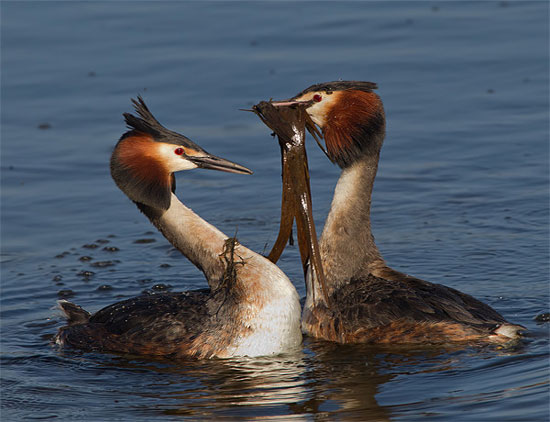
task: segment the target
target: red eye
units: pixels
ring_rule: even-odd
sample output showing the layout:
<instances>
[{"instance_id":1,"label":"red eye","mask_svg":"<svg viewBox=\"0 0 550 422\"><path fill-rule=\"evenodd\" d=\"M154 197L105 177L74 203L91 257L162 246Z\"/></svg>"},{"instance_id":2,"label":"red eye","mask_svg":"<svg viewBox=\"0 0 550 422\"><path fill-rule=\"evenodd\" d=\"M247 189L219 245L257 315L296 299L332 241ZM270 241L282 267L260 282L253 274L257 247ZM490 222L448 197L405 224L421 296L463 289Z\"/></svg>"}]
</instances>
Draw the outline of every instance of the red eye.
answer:
<instances>
[{"instance_id":1,"label":"red eye","mask_svg":"<svg viewBox=\"0 0 550 422\"><path fill-rule=\"evenodd\" d=\"M318 94L315 94L313 97L313 101L316 102L320 102L322 100L322 96Z\"/></svg>"},{"instance_id":2,"label":"red eye","mask_svg":"<svg viewBox=\"0 0 550 422\"><path fill-rule=\"evenodd\" d=\"M184 149L182 148L176 148L174 151L175 154L178 155L183 155L184 153Z\"/></svg>"}]
</instances>

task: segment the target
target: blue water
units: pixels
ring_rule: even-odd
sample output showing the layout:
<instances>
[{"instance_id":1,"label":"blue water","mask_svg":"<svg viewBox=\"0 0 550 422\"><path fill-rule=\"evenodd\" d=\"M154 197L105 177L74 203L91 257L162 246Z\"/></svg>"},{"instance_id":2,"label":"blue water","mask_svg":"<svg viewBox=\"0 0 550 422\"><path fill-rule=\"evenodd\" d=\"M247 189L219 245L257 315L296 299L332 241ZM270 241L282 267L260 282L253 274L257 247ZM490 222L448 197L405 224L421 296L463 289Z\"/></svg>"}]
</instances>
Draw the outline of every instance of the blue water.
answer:
<instances>
[{"instance_id":1,"label":"blue water","mask_svg":"<svg viewBox=\"0 0 550 422\"><path fill-rule=\"evenodd\" d=\"M1 282L2 420L55 419L73 421L255 419L437 421L543 421L549 419L549 325L534 318L549 311L549 10L548 2L482 2L76 2L1 2ZM510 320L530 329L523 343L513 348L452 349L343 346L306 339L301 352L280 357L177 363L57 350L48 341L63 322L54 301L67 297L91 311L149 289L187 290L206 286L201 273L168 244L111 181L108 169L110 151L125 128L121 114L131 110L130 99L141 93L161 123L188 136L210 152L240 162L256 171L251 177L196 170L178 175L178 195L201 216L257 251L269 250L277 235L280 200L280 149L256 116L238 111L266 98L287 98L314 83L338 79L377 81L387 114L387 132L373 198L373 231L388 264L409 274L457 288L490 304ZM309 156L315 215L318 229L322 227L339 172L310 141ZM279 263L301 293L305 295L298 252L290 246Z\"/></svg>"}]
</instances>

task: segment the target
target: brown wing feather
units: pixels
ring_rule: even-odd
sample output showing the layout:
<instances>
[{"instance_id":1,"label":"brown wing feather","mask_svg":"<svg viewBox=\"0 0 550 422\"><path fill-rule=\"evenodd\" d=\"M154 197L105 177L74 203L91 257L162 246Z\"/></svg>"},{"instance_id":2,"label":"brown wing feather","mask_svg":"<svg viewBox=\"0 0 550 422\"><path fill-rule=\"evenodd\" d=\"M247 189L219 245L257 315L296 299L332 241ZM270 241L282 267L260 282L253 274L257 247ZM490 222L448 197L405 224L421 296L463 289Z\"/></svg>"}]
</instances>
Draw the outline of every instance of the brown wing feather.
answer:
<instances>
[{"instance_id":1,"label":"brown wing feather","mask_svg":"<svg viewBox=\"0 0 550 422\"><path fill-rule=\"evenodd\" d=\"M505 322L504 318L490 307L469 295L439 284L435 284L411 277L405 279L401 281L390 281L372 276L365 279L353 280L335 293L335 300L340 304L339 308L340 312L349 312L353 310L372 326L380 325L398 319L435 322L450 321L482 326Z\"/></svg>"},{"instance_id":2,"label":"brown wing feather","mask_svg":"<svg viewBox=\"0 0 550 422\"><path fill-rule=\"evenodd\" d=\"M467 340L489 334L497 327L506 321L498 312L471 296L445 286L431 283L411 277L406 277L401 280L387 280L370 275L360 280L354 280L335 291L331 298L332 310L320 305L305 313L304 323L307 331L318 337L347 343L356 342L401 342L406 343L429 342L437 343L446 341Z\"/></svg>"},{"instance_id":3,"label":"brown wing feather","mask_svg":"<svg viewBox=\"0 0 550 422\"><path fill-rule=\"evenodd\" d=\"M80 349L147 355L176 356L196 356L207 357L213 355L218 347L226 345L223 338L217 338L215 342L199 342L201 347L197 348L197 337L211 337L211 323L212 309L216 309L215 298L208 294L209 290L191 291L193 292L144 295L110 305L94 314L87 323L60 328L58 336L64 343Z\"/></svg>"}]
</instances>

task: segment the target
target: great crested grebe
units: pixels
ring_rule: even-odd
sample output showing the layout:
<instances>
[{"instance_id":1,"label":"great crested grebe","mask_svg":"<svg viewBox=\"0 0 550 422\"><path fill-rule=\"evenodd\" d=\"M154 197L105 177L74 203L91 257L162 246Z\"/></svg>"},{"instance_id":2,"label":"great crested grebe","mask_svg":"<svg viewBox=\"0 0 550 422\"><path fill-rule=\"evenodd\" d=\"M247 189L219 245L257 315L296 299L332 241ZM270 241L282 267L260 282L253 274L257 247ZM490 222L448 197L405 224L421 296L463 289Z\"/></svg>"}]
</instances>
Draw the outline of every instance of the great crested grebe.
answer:
<instances>
[{"instance_id":1,"label":"great crested grebe","mask_svg":"<svg viewBox=\"0 0 550 422\"><path fill-rule=\"evenodd\" d=\"M89 350L170 357L224 358L242 355L254 356L276 354L290 350L301 343L299 298L294 286L283 272L267 259L243 246L202 219L178 200L175 194L175 179L172 172L200 167L234 173L251 174L250 170L237 164L210 154L184 136L166 129L154 117L139 96L137 101L133 102L139 117L124 113L125 120L130 129L119 139L111 158L111 174L116 184L138 207L174 246L205 274L210 289L177 293L147 294L110 305L91 315L80 307L67 301L60 301L59 305L68 318L68 325L61 328L55 338L56 343Z\"/></svg>"},{"instance_id":2,"label":"great crested grebe","mask_svg":"<svg viewBox=\"0 0 550 422\"><path fill-rule=\"evenodd\" d=\"M313 85L289 100L259 103L264 122L270 123L265 110L298 107L306 108L309 120L305 124L314 137L324 137L328 159L340 166L342 170L320 241L320 258L324 272L324 283L320 283L317 270L310 268L306 277L307 294L302 316L302 331L310 336L343 343L425 343L438 344L450 342L503 342L519 337L519 333L524 327L508 323L498 312L471 296L442 285L430 283L394 270L386 265L374 241L370 221L371 195L385 132L385 115L381 99L373 91L376 87L375 83L355 81L337 81ZM277 133L281 126L271 127Z\"/></svg>"}]
</instances>

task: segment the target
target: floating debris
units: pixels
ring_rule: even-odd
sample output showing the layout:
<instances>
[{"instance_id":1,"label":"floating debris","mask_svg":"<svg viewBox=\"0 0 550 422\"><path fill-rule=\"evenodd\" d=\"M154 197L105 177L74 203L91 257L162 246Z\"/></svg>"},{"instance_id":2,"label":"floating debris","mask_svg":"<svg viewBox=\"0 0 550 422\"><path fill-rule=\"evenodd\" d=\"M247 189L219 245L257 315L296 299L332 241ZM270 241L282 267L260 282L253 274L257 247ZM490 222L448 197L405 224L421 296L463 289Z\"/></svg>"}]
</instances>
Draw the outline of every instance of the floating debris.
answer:
<instances>
[{"instance_id":1,"label":"floating debris","mask_svg":"<svg viewBox=\"0 0 550 422\"><path fill-rule=\"evenodd\" d=\"M156 242L156 239L150 238L145 238L143 239L138 239L133 242L133 243L138 244L147 244Z\"/></svg>"},{"instance_id":2,"label":"floating debris","mask_svg":"<svg viewBox=\"0 0 550 422\"><path fill-rule=\"evenodd\" d=\"M73 297L77 294L72 290L70 289L62 289L57 292L58 297L63 298L68 298Z\"/></svg>"},{"instance_id":3,"label":"floating debris","mask_svg":"<svg viewBox=\"0 0 550 422\"><path fill-rule=\"evenodd\" d=\"M114 261L96 261L98 262L94 262L90 265L96 268L102 268L116 265Z\"/></svg>"},{"instance_id":4,"label":"floating debris","mask_svg":"<svg viewBox=\"0 0 550 422\"><path fill-rule=\"evenodd\" d=\"M151 278L146 278L148 279L141 279L137 280L138 283L143 284L147 284L153 281Z\"/></svg>"},{"instance_id":5,"label":"floating debris","mask_svg":"<svg viewBox=\"0 0 550 422\"><path fill-rule=\"evenodd\" d=\"M534 321L542 323L543 322L549 322L550 320L550 312L545 312L547 313L541 313L534 317Z\"/></svg>"}]
</instances>

